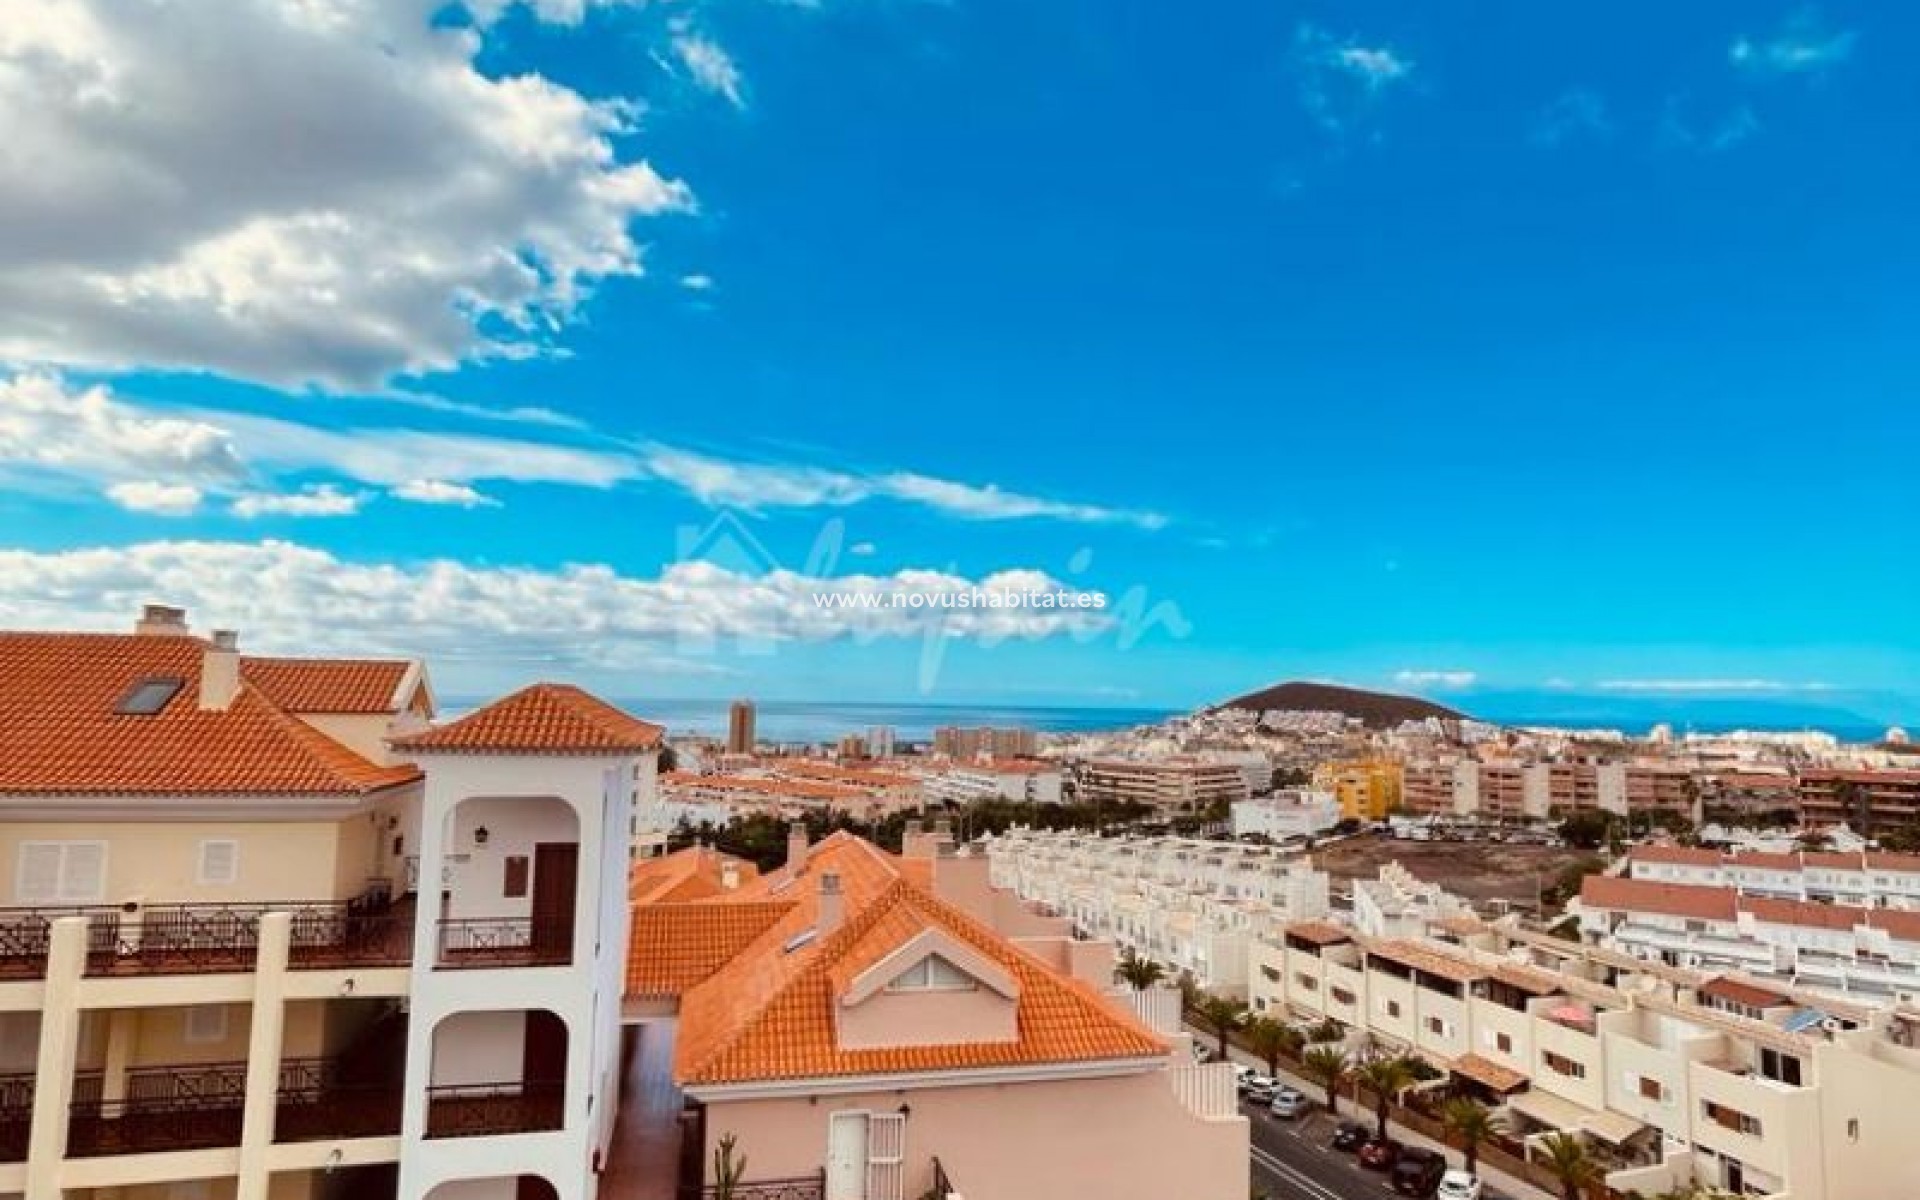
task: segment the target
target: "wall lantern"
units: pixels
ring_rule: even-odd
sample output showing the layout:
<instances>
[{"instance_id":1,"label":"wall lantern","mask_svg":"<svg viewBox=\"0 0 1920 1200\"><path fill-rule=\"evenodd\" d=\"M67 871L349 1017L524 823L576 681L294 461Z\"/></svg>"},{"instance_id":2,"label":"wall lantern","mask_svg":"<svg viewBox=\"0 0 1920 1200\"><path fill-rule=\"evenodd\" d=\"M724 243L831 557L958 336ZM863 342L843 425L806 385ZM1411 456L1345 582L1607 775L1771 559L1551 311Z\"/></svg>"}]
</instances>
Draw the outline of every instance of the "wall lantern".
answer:
<instances>
[{"instance_id":1,"label":"wall lantern","mask_svg":"<svg viewBox=\"0 0 1920 1200\"><path fill-rule=\"evenodd\" d=\"M476 845L484 846L488 843L490 835L489 831L483 824L475 829L474 834L474 840Z\"/></svg>"}]
</instances>

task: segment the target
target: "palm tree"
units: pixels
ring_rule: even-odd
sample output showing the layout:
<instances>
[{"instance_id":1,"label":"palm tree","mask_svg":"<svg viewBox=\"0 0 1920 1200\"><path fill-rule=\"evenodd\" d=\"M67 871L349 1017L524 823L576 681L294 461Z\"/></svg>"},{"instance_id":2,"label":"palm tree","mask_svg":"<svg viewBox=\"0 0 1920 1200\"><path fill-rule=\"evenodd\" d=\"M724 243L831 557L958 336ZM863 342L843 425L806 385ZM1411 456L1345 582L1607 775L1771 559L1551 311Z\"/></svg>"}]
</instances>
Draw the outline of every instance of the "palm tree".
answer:
<instances>
[{"instance_id":1,"label":"palm tree","mask_svg":"<svg viewBox=\"0 0 1920 1200\"><path fill-rule=\"evenodd\" d=\"M1303 1041L1302 1036L1291 1027L1271 1018L1256 1016L1245 1021L1243 1039L1250 1050L1264 1061L1269 1075L1277 1075L1280 1057L1295 1055Z\"/></svg>"},{"instance_id":2,"label":"palm tree","mask_svg":"<svg viewBox=\"0 0 1920 1200\"><path fill-rule=\"evenodd\" d=\"M1192 1002L1194 1016L1217 1038L1218 1057L1223 1061L1228 1058L1228 1040L1231 1033L1241 1028L1246 1019L1246 1009L1243 1003L1208 993L1202 993Z\"/></svg>"},{"instance_id":3,"label":"palm tree","mask_svg":"<svg viewBox=\"0 0 1920 1200\"><path fill-rule=\"evenodd\" d=\"M1357 1073L1359 1078L1375 1096L1375 1110L1378 1137L1382 1140L1386 1139L1389 1110L1394 1098L1417 1080L1411 1061L1404 1054L1378 1054L1362 1062Z\"/></svg>"},{"instance_id":4,"label":"palm tree","mask_svg":"<svg viewBox=\"0 0 1920 1200\"><path fill-rule=\"evenodd\" d=\"M1601 1178L1601 1171L1594 1159L1589 1156L1582 1140L1573 1134L1557 1132L1540 1139L1539 1146L1544 1151L1546 1168L1561 1183L1563 1200L1581 1200L1582 1192Z\"/></svg>"},{"instance_id":5,"label":"palm tree","mask_svg":"<svg viewBox=\"0 0 1920 1200\"><path fill-rule=\"evenodd\" d=\"M1350 1066L1348 1055L1336 1044L1327 1043L1313 1046L1306 1051L1302 1061L1302 1068L1308 1076L1326 1088L1329 1113L1338 1116L1338 1093L1340 1085L1348 1077Z\"/></svg>"},{"instance_id":6,"label":"palm tree","mask_svg":"<svg viewBox=\"0 0 1920 1200\"><path fill-rule=\"evenodd\" d=\"M1116 978L1136 991L1144 991L1160 983L1166 978L1166 970L1159 962L1137 955L1132 948L1127 948L1117 963L1114 972Z\"/></svg>"},{"instance_id":7,"label":"palm tree","mask_svg":"<svg viewBox=\"0 0 1920 1200\"><path fill-rule=\"evenodd\" d=\"M1506 1129L1505 1120L1485 1105L1470 1097L1461 1096L1445 1101L1440 1114L1445 1127L1460 1140L1465 1168L1469 1174L1475 1173L1480 1145Z\"/></svg>"}]
</instances>

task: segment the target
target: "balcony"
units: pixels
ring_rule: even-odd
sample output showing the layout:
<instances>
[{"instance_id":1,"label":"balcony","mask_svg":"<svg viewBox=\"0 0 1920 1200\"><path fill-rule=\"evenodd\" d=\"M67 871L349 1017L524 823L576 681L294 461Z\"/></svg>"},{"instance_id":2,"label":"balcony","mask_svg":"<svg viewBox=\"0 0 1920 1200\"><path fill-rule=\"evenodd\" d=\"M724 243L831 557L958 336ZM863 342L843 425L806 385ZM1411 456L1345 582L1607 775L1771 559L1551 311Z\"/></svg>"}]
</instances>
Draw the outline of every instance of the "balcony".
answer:
<instances>
[{"instance_id":1,"label":"balcony","mask_svg":"<svg viewBox=\"0 0 1920 1200\"><path fill-rule=\"evenodd\" d=\"M456 969L566 965L572 961L572 920L505 916L501 918L447 919L440 922L436 965L441 968Z\"/></svg>"},{"instance_id":2,"label":"balcony","mask_svg":"<svg viewBox=\"0 0 1920 1200\"><path fill-rule=\"evenodd\" d=\"M394 902L383 887L349 901L154 905L123 908L107 906L0 909L0 979L34 979L44 977L54 921L68 917L84 917L89 925L85 974L93 977L250 972L257 957L261 919L270 912L288 912L292 920L290 965L299 970L408 964L411 960L412 901Z\"/></svg>"},{"instance_id":3,"label":"balcony","mask_svg":"<svg viewBox=\"0 0 1920 1200\"><path fill-rule=\"evenodd\" d=\"M275 1140L282 1143L399 1135L402 1122L402 1089L398 1083L346 1081L336 1060L298 1059L283 1062L276 1107Z\"/></svg>"},{"instance_id":4,"label":"balcony","mask_svg":"<svg viewBox=\"0 0 1920 1200\"><path fill-rule=\"evenodd\" d=\"M31 1073L0 1075L0 1162L13 1163L25 1161L29 1136L35 1087L35 1076Z\"/></svg>"},{"instance_id":5,"label":"balcony","mask_svg":"<svg viewBox=\"0 0 1920 1200\"><path fill-rule=\"evenodd\" d=\"M427 1138L445 1138L504 1135L559 1130L564 1117L564 1086L558 1082L514 1082L438 1085L428 1088Z\"/></svg>"},{"instance_id":6,"label":"balcony","mask_svg":"<svg viewBox=\"0 0 1920 1200\"><path fill-rule=\"evenodd\" d=\"M824 1171L813 1175L736 1184L729 1194L735 1200L823 1200L825 1193ZM681 1200L717 1200L720 1194L718 1187L708 1186L704 1188L687 1188L680 1191Z\"/></svg>"}]
</instances>

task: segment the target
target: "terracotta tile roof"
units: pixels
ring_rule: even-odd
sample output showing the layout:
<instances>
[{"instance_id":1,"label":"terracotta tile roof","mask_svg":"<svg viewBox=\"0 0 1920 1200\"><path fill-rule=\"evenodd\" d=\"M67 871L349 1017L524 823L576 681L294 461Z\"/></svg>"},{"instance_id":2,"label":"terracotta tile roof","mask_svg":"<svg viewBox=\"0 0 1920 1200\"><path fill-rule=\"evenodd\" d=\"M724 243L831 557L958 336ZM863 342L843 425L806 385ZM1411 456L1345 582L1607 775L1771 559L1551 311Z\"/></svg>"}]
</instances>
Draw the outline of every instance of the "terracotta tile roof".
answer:
<instances>
[{"instance_id":1,"label":"terracotta tile roof","mask_svg":"<svg viewBox=\"0 0 1920 1200\"><path fill-rule=\"evenodd\" d=\"M398 712L402 706L397 692L415 664L406 660L382 660L259 658L249 656L242 659L242 678L288 712L320 714L385 714Z\"/></svg>"},{"instance_id":2,"label":"terracotta tile roof","mask_svg":"<svg viewBox=\"0 0 1920 1200\"><path fill-rule=\"evenodd\" d=\"M862 799L871 796L871 789L844 784L823 782L817 780L724 774L698 774L686 772L669 772L661 777L661 786L671 789L699 788L796 799Z\"/></svg>"},{"instance_id":3,"label":"terracotta tile roof","mask_svg":"<svg viewBox=\"0 0 1920 1200\"><path fill-rule=\"evenodd\" d=\"M1872 868L1898 872L1920 873L1920 855L1870 851L1866 853L1865 858L1867 865Z\"/></svg>"},{"instance_id":4,"label":"terracotta tile roof","mask_svg":"<svg viewBox=\"0 0 1920 1200\"><path fill-rule=\"evenodd\" d=\"M704 847L690 847L675 853L639 862L629 870L629 903L635 905L654 903L671 904L718 896L730 890L723 879L729 867L736 878L736 887L757 877L758 869L753 863Z\"/></svg>"},{"instance_id":5,"label":"terracotta tile roof","mask_svg":"<svg viewBox=\"0 0 1920 1200\"><path fill-rule=\"evenodd\" d=\"M915 883L901 860L843 832L811 848L803 872L774 871L722 898L685 905L651 907L660 912L756 906L781 908L782 914L717 971L682 995L674 1074L683 1086L1136 1058L1163 1058L1169 1046L1086 984L1061 974ZM837 977L844 980L929 928L942 931L1006 970L1018 987L1015 1041L841 1049L836 1033ZM819 880L830 871L841 880L843 919L836 932L808 937L820 918ZM636 940L636 954L649 952Z\"/></svg>"},{"instance_id":6,"label":"terracotta tile roof","mask_svg":"<svg viewBox=\"0 0 1920 1200\"><path fill-rule=\"evenodd\" d=\"M1508 1068L1476 1054L1468 1054L1454 1061L1450 1066L1451 1072L1487 1086L1496 1092L1503 1094L1516 1090L1528 1082L1528 1078L1524 1073Z\"/></svg>"},{"instance_id":7,"label":"terracotta tile roof","mask_svg":"<svg viewBox=\"0 0 1920 1200\"><path fill-rule=\"evenodd\" d=\"M1709 981L1697 989L1700 996L1721 999L1739 1005L1759 1010L1791 1003L1790 999L1784 995L1728 977L1722 976Z\"/></svg>"},{"instance_id":8,"label":"terracotta tile roof","mask_svg":"<svg viewBox=\"0 0 1920 1200\"><path fill-rule=\"evenodd\" d=\"M1535 996L1545 996L1557 994L1564 990L1564 985L1553 973L1516 963L1502 963L1493 968L1492 975L1496 980Z\"/></svg>"},{"instance_id":9,"label":"terracotta tile roof","mask_svg":"<svg viewBox=\"0 0 1920 1200\"><path fill-rule=\"evenodd\" d=\"M1283 929L1286 935L1321 947L1353 941L1351 931L1327 922L1309 920L1290 923Z\"/></svg>"},{"instance_id":10,"label":"terracotta tile roof","mask_svg":"<svg viewBox=\"0 0 1920 1200\"><path fill-rule=\"evenodd\" d=\"M652 903L634 909L624 987L629 997L676 997L715 974L789 912L791 903Z\"/></svg>"},{"instance_id":11,"label":"terracotta tile roof","mask_svg":"<svg viewBox=\"0 0 1920 1200\"><path fill-rule=\"evenodd\" d=\"M1800 857L1794 853L1782 853L1758 851L1741 851L1728 856L1729 865L1776 871L1797 872L1801 869Z\"/></svg>"},{"instance_id":12,"label":"terracotta tile roof","mask_svg":"<svg viewBox=\"0 0 1920 1200\"><path fill-rule=\"evenodd\" d=\"M1370 943L1367 947L1369 957L1384 958L1420 972L1459 983L1465 983L1484 978L1490 974L1489 970L1472 963L1440 953L1424 945L1404 940L1389 940Z\"/></svg>"},{"instance_id":13,"label":"terracotta tile roof","mask_svg":"<svg viewBox=\"0 0 1920 1200\"><path fill-rule=\"evenodd\" d=\"M0 795L100 795L353 796L406 784L420 778L416 768L378 766L282 710L252 684L243 683L224 710L203 710L199 705L201 668L208 644L195 637L0 632ZM178 692L151 715L118 714L115 707L135 684L148 679L179 680Z\"/></svg>"},{"instance_id":14,"label":"terracotta tile roof","mask_svg":"<svg viewBox=\"0 0 1920 1200\"><path fill-rule=\"evenodd\" d=\"M1583 880L1580 897L1583 907L1650 912L1705 920L1734 921L1737 910L1737 893L1729 887L1694 886L1591 874Z\"/></svg>"},{"instance_id":15,"label":"terracotta tile roof","mask_svg":"<svg viewBox=\"0 0 1920 1200\"><path fill-rule=\"evenodd\" d=\"M1722 860L1722 855L1717 851L1705 848L1658 844L1635 847L1630 853L1630 861L1663 864L1718 866Z\"/></svg>"},{"instance_id":16,"label":"terracotta tile roof","mask_svg":"<svg viewBox=\"0 0 1920 1200\"><path fill-rule=\"evenodd\" d=\"M663 732L660 727L638 719L572 685L542 683L526 687L447 724L392 740L394 749L409 752L584 754L642 751L659 746Z\"/></svg>"}]
</instances>

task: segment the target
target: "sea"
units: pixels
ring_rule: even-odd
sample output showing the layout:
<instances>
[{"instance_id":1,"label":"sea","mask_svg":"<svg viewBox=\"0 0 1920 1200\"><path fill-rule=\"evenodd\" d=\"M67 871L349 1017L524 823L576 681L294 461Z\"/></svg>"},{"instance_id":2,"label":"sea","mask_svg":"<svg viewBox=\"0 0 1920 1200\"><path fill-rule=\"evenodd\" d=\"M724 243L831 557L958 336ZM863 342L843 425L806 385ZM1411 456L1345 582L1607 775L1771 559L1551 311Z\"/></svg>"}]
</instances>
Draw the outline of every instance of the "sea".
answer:
<instances>
[{"instance_id":1,"label":"sea","mask_svg":"<svg viewBox=\"0 0 1920 1200\"><path fill-rule=\"evenodd\" d=\"M1079 733L1118 730L1156 723L1176 714L1175 710L1152 708L1023 706L996 704L858 703L756 700L756 737L763 742L813 744L836 741L846 733L864 734L872 726L892 726L898 742L931 742L935 729L943 726L1024 728L1043 733ZM612 701L626 710L666 727L670 734L694 734L725 737L731 701L690 699L618 698Z\"/></svg>"}]
</instances>

